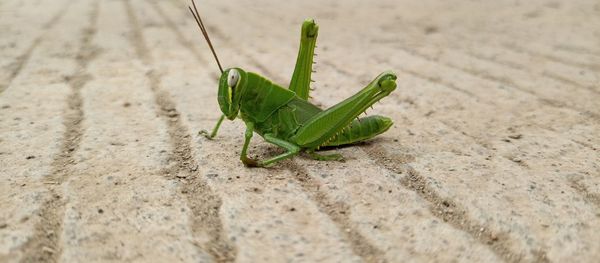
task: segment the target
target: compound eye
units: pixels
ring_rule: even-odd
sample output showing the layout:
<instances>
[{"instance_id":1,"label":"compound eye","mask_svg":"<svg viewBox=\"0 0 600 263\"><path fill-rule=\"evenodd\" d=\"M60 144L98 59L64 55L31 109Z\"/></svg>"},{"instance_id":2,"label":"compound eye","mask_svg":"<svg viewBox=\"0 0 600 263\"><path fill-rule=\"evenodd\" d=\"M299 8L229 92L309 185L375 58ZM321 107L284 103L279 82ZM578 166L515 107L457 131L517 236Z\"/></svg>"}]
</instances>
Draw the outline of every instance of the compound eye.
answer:
<instances>
[{"instance_id":1,"label":"compound eye","mask_svg":"<svg viewBox=\"0 0 600 263\"><path fill-rule=\"evenodd\" d=\"M235 87L237 84L239 80L240 76L238 71L234 69L231 69L228 74L228 86L231 87Z\"/></svg>"}]
</instances>

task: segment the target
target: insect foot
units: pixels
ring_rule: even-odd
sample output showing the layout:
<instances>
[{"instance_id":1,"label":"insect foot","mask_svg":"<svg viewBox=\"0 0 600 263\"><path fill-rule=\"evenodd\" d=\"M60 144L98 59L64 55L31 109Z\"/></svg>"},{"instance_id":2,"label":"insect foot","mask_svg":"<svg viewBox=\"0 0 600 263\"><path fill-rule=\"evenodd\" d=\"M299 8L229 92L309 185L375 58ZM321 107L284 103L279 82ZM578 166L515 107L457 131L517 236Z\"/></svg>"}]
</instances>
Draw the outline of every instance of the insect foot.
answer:
<instances>
[{"instance_id":1,"label":"insect foot","mask_svg":"<svg viewBox=\"0 0 600 263\"><path fill-rule=\"evenodd\" d=\"M241 158L242 163L247 167L261 167L260 163L257 161L253 159L249 158L245 157L247 158Z\"/></svg>"},{"instance_id":2,"label":"insect foot","mask_svg":"<svg viewBox=\"0 0 600 263\"><path fill-rule=\"evenodd\" d=\"M388 71L383 73L379 76L378 85L385 92L389 92L393 91L396 87L397 86L396 82L397 76L392 72Z\"/></svg>"},{"instance_id":3,"label":"insect foot","mask_svg":"<svg viewBox=\"0 0 600 263\"><path fill-rule=\"evenodd\" d=\"M202 130L198 132L198 135L201 135L210 140L214 139L213 138L213 136L211 136L211 134L206 130Z\"/></svg>"},{"instance_id":4,"label":"insect foot","mask_svg":"<svg viewBox=\"0 0 600 263\"><path fill-rule=\"evenodd\" d=\"M313 38L317 36L318 34L318 26L315 22L314 19L309 18L304 21L302 25L302 37Z\"/></svg>"}]
</instances>

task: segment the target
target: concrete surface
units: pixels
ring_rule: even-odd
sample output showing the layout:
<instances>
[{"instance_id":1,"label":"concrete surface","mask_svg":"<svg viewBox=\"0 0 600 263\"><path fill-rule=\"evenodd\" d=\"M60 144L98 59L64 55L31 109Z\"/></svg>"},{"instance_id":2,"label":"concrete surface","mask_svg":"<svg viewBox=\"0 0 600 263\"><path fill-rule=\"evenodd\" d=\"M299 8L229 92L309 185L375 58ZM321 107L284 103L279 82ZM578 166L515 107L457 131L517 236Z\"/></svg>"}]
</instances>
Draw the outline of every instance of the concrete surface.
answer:
<instances>
[{"instance_id":1,"label":"concrete surface","mask_svg":"<svg viewBox=\"0 0 600 263\"><path fill-rule=\"evenodd\" d=\"M597 262L600 258L600 33L600 4L596 1L403 1L393 0L371 1L199 1L199 7L223 64L258 72L284 85L289 81L297 52L300 22L313 16L320 25L313 102L326 108L354 93L385 69L397 71L399 88L369 112L388 115L396 122L391 130L368 143L336 150L346 156L347 162L319 162L300 156L269 169L246 169L238 159L244 132L242 121L225 122L215 141L206 141L196 133L213 126L219 115L216 99L217 68L183 0L155 1L127 0L91 1L48 0L28 1L0 1L0 262L406 262ZM263 158L281 151L256 136L251 147L252 156Z\"/></svg>"}]
</instances>

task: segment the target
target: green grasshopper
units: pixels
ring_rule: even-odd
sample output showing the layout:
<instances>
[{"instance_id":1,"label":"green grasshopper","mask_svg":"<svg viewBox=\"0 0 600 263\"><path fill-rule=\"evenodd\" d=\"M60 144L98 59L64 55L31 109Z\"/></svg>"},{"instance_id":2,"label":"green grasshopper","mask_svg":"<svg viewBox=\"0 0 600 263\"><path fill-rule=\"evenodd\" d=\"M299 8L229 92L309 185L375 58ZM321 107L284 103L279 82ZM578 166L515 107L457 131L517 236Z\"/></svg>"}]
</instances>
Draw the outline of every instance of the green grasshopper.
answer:
<instances>
[{"instance_id":1,"label":"green grasshopper","mask_svg":"<svg viewBox=\"0 0 600 263\"><path fill-rule=\"evenodd\" d=\"M331 147L349 145L369 139L388 130L393 124L390 118L376 115L362 118L358 118L366 109L384 97L388 96L396 87L396 75L390 71L383 72L363 89L354 95L325 110L308 102L315 45L319 26L311 19L304 20L301 30L300 47L293 75L288 89L274 83L261 75L235 67L223 70L193 0L192 1L194 9L189 8L211 50L221 72L218 88L218 101L222 114L211 133L203 129L200 133L209 139L214 138L224 118L234 120L239 115L246 125L245 139L240 158L244 165L251 167L264 167L292 157L303 151L316 160L344 160L340 154L323 155L314 153L322 147ZM288 150L286 152L271 158L259 161L247 157L248 146L255 131L268 142Z\"/></svg>"}]
</instances>

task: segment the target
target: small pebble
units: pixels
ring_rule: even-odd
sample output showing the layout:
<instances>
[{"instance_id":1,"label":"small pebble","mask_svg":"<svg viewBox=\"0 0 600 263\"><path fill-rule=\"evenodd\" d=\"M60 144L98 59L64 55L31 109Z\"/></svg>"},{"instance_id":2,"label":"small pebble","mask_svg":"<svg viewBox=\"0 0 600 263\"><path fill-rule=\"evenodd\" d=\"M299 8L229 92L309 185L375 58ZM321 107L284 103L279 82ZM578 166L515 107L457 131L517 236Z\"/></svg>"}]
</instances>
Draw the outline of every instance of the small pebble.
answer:
<instances>
[{"instance_id":1,"label":"small pebble","mask_svg":"<svg viewBox=\"0 0 600 263\"><path fill-rule=\"evenodd\" d=\"M45 246L43 248L42 246L42 251L46 253L53 254L55 253L55 250L49 247Z\"/></svg>"},{"instance_id":2,"label":"small pebble","mask_svg":"<svg viewBox=\"0 0 600 263\"><path fill-rule=\"evenodd\" d=\"M516 134L512 135L507 136L512 139L516 139L514 140L522 138L522 135L520 134Z\"/></svg>"}]
</instances>

